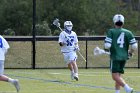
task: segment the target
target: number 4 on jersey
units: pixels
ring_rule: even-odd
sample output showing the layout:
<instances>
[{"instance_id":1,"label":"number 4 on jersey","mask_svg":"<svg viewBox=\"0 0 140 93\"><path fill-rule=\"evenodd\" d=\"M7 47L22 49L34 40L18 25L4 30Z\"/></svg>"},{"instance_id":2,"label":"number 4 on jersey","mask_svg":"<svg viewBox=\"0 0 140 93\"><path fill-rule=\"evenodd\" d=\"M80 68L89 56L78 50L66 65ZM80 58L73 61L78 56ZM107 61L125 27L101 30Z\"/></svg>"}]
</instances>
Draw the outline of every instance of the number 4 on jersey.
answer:
<instances>
[{"instance_id":1,"label":"number 4 on jersey","mask_svg":"<svg viewBox=\"0 0 140 93\"><path fill-rule=\"evenodd\" d=\"M124 34L126 33L122 32L118 38L117 40L117 44L119 44L119 47L122 48L123 48L124 40Z\"/></svg>"}]
</instances>

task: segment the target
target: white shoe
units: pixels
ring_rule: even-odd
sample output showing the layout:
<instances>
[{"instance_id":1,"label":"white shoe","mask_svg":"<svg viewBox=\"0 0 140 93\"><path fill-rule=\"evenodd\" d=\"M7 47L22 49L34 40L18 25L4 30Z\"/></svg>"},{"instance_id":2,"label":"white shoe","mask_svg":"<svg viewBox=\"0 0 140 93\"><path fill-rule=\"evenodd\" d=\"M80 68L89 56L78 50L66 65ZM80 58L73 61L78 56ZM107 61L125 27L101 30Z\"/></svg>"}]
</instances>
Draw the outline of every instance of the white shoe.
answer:
<instances>
[{"instance_id":1,"label":"white shoe","mask_svg":"<svg viewBox=\"0 0 140 93\"><path fill-rule=\"evenodd\" d=\"M74 78L77 82L79 80L78 76L74 76Z\"/></svg>"},{"instance_id":2,"label":"white shoe","mask_svg":"<svg viewBox=\"0 0 140 93\"><path fill-rule=\"evenodd\" d=\"M128 89L126 93L133 93L133 88L132 87L129 91Z\"/></svg>"},{"instance_id":3,"label":"white shoe","mask_svg":"<svg viewBox=\"0 0 140 93\"><path fill-rule=\"evenodd\" d=\"M18 93L20 89L20 88L18 79L15 79L12 84L14 85L17 91Z\"/></svg>"},{"instance_id":4,"label":"white shoe","mask_svg":"<svg viewBox=\"0 0 140 93\"><path fill-rule=\"evenodd\" d=\"M77 82L79 80L78 76L79 75L75 73L74 76L74 78Z\"/></svg>"}]
</instances>

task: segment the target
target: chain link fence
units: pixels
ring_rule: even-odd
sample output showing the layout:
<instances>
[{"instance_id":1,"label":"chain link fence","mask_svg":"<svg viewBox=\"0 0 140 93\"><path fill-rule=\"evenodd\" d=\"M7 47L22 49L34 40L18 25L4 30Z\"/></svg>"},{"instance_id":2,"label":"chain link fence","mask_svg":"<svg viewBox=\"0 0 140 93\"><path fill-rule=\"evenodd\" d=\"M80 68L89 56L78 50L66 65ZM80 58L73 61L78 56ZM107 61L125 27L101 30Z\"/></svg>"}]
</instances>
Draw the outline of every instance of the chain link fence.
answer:
<instances>
[{"instance_id":1,"label":"chain link fence","mask_svg":"<svg viewBox=\"0 0 140 93\"><path fill-rule=\"evenodd\" d=\"M66 68L67 66L64 61L63 58L63 56L60 50L60 47L58 43L58 38L57 36L53 37L43 37L39 36L41 37L36 37L35 47L35 51L33 51L32 37L6 37L10 45L10 48L6 57L5 67L8 68L36 68ZM78 54L78 58L77 63L80 69L81 68L105 68L109 67L109 57L108 55L94 56L93 54L93 50L96 46L100 46L98 47L103 48L103 41L105 37L104 36L88 37L83 36L79 37L78 36L79 41L80 51L83 56L87 59L87 62L84 61L81 56L77 53ZM128 61L126 67L135 68L140 68L139 51L139 47L138 49L133 57L129 60ZM33 53L35 53L35 60L33 60ZM137 40L140 40L140 37L136 37Z\"/></svg>"}]
</instances>

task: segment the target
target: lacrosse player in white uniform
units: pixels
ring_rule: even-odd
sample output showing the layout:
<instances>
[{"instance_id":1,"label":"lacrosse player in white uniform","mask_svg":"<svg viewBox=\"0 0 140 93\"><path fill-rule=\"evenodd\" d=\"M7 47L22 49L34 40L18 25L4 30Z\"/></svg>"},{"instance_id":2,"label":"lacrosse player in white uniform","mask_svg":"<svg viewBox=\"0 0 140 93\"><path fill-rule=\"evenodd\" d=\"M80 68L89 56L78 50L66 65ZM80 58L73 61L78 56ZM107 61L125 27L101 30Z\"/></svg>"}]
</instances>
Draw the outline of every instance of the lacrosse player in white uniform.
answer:
<instances>
[{"instance_id":1,"label":"lacrosse player in white uniform","mask_svg":"<svg viewBox=\"0 0 140 93\"><path fill-rule=\"evenodd\" d=\"M20 88L18 79L14 79L10 78L5 75L4 74L4 66L5 56L7 52L8 49L10 48L8 43L0 34L0 81L3 81L8 82L14 85L18 93L20 89Z\"/></svg>"},{"instance_id":2,"label":"lacrosse player in white uniform","mask_svg":"<svg viewBox=\"0 0 140 93\"><path fill-rule=\"evenodd\" d=\"M70 69L71 73L71 77L72 81L74 78L77 82L79 78L78 77L78 67L76 62L77 58L76 50L77 51L79 51L78 41L77 36L77 34L73 31L72 30L73 25L71 21L65 21L64 24L64 31L61 32L59 36L59 42L58 42L61 47L61 52L62 52L64 56L64 60L68 66L69 70Z\"/></svg>"}]
</instances>

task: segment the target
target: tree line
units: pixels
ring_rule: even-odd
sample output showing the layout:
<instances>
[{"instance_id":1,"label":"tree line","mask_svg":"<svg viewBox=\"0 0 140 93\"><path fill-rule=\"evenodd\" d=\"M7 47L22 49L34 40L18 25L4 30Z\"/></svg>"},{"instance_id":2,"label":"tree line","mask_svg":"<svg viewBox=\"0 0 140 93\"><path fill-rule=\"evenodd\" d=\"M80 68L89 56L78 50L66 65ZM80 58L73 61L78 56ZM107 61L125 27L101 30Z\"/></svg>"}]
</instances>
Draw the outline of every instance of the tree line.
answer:
<instances>
[{"instance_id":1,"label":"tree line","mask_svg":"<svg viewBox=\"0 0 140 93\"><path fill-rule=\"evenodd\" d=\"M140 0L36 0L36 34L39 35L50 36L55 35L59 35L60 32L52 23L55 18L59 18L61 25L62 29L63 27L63 23L67 20L73 21L72 22L74 26L73 29L79 35L104 35L105 33L109 28L113 27L113 23L112 19L115 14L119 13L124 15L125 19L125 23L124 27L130 29L135 35L139 35L140 33L139 28L140 30ZM0 34L5 35L29 36L32 35L32 24L33 4L32 0L0 0L0 22L1 20L0 27Z\"/></svg>"}]
</instances>

